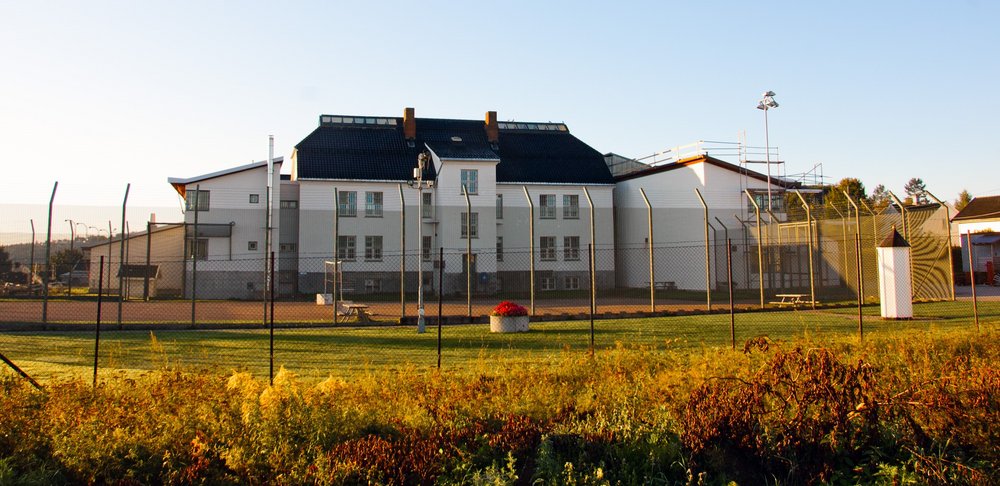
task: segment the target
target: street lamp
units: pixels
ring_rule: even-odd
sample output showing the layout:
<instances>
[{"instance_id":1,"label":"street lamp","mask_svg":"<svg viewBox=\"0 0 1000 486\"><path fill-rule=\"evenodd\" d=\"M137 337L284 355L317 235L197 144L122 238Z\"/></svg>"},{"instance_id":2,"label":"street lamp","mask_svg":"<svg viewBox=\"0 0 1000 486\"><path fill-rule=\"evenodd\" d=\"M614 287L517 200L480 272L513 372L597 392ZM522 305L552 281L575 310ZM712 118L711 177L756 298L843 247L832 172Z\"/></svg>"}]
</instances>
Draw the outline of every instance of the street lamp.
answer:
<instances>
[{"instance_id":1,"label":"street lamp","mask_svg":"<svg viewBox=\"0 0 1000 486\"><path fill-rule=\"evenodd\" d=\"M768 205L768 211L772 210L771 178L769 153L770 152L767 113L769 109L778 107L779 105L773 98L776 94L772 91L766 91L756 107L764 112L765 128L765 161L767 169L767 183Z\"/></svg>"},{"instance_id":2,"label":"street lamp","mask_svg":"<svg viewBox=\"0 0 1000 486\"><path fill-rule=\"evenodd\" d=\"M413 180L408 181L409 187L415 187L418 191L418 246L419 250L418 261L418 310L417 333L426 333L425 313L423 297L423 281L422 274L424 250L422 230L423 226L423 191L425 187L429 189L433 187L433 181L424 181L423 177L423 173L429 162L430 156L428 152L424 151L418 155L417 162L417 166L413 170Z\"/></svg>"},{"instance_id":3,"label":"street lamp","mask_svg":"<svg viewBox=\"0 0 1000 486\"><path fill-rule=\"evenodd\" d=\"M91 228L84 223L77 222L76 224L75 222L75 226L83 226L83 227L85 231L85 240L89 240L89 228Z\"/></svg>"}]
</instances>

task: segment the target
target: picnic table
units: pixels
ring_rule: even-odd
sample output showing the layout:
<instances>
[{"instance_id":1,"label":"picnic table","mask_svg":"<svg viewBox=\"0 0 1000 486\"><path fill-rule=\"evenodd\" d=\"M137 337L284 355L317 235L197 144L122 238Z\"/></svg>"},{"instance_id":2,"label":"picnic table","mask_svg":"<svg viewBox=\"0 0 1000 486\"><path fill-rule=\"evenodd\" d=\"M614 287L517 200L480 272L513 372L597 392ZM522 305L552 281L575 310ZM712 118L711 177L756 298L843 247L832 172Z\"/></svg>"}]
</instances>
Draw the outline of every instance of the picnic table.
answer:
<instances>
[{"instance_id":1,"label":"picnic table","mask_svg":"<svg viewBox=\"0 0 1000 486\"><path fill-rule=\"evenodd\" d=\"M792 306L790 307L798 307L798 306L812 303L808 298L809 294L795 294L792 293L788 294L777 294L774 296L782 300L769 302L780 307Z\"/></svg>"},{"instance_id":2,"label":"picnic table","mask_svg":"<svg viewBox=\"0 0 1000 486\"><path fill-rule=\"evenodd\" d=\"M368 312L369 306L364 304L346 304L347 311L344 317L348 317L354 314L357 318L358 322L370 322L370 313Z\"/></svg>"}]
</instances>

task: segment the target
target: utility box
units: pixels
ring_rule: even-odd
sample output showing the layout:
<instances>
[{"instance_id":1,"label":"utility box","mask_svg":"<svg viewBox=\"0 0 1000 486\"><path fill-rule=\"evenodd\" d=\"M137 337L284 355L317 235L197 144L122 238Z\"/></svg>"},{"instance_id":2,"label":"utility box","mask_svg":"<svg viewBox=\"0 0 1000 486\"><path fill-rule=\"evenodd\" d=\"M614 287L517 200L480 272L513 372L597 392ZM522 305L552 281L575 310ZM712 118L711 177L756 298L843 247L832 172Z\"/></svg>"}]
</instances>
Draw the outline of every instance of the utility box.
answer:
<instances>
[{"instance_id":1,"label":"utility box","mask_svg":"<svg viewBox=\"0 0 1000 486\"><path fill-rule=\"evenodd\" d=\"M879 244L877 249L880 302L881 302L881 316L885 319L909 319L913 317L912 302L911 248L907 241L893 228L890 234Z\"/></svg>"}]
</instances>

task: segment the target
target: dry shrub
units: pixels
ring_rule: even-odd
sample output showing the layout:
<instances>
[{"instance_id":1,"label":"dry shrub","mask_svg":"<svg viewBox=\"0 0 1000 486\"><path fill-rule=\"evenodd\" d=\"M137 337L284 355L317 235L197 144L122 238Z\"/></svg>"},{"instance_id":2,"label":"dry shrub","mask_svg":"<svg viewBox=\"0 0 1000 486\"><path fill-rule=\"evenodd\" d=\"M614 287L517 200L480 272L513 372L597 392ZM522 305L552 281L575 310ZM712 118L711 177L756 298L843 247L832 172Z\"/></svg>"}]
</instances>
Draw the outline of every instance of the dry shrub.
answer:
<instances>
[{"instance_id":1,"label":"dry shrub","mask_svg":"<svg viewBox=\"0 0 1000 486\"><path fill-rule=\"evenodd\" d=\"M776 353L763 368L747 380L735 378L710 380L693 391L684 412L683 443L690 452L692 466L697 469L710 469L749 482L763 481L770 478L793 483L832 481L834 472L861 461L864 454L880 441L878 425L878 405L874 399L875 369L860 360L850 365L842 363L827 349L796 350Z\"/></svg>"}]
</instances>

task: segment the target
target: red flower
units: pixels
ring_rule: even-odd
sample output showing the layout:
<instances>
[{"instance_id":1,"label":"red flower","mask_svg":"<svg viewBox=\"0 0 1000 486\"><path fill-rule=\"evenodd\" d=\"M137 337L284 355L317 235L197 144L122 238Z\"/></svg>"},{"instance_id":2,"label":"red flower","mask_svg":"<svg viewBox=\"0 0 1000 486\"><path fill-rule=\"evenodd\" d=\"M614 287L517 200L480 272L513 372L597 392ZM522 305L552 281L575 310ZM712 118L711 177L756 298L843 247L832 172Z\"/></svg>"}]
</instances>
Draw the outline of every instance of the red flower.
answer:
<instances>
[{"instance_id":1,"label":"red flower","mask_svg":"<svg viewBox=\"0 0 1000 486\"><path fill-rule=\"evenodd\" d=\"M494 316L528 316L528 309L510 301L503 301L496 306L490 314Z\"/></svg>"}]
</instances>

